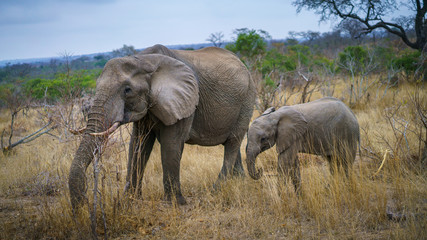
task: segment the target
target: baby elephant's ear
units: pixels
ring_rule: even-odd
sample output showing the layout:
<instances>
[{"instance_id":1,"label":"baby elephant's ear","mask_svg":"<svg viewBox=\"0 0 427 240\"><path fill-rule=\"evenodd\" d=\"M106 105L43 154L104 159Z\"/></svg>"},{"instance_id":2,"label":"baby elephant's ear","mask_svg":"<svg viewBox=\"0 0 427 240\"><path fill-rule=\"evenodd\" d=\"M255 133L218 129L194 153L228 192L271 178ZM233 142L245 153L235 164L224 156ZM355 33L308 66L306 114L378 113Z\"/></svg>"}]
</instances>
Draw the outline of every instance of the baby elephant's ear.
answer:
<instances>
[{"instance_id":1,"label":"baby elephant's ear","mask_svg":"<svg viewBox=\"0 0 427 240\"><path fill-rule=\"evenodd\" d=\"M291 146L294 144L300 144L303 137L307 130L307 122L304 116L298 111L292 108L287 108L282 111L281 109L280 118L278 123L276 147L279 153L285 150L290 147L298 147L296 146Z\"/></svg>"},{"instance_id":2,"label":"baby elephant's ear","mask_svg":"<svg viewBox=\"0 0 427 240\"><path fill-rule=\"evenodd\" d=\"M273 107L271 107L269 108L263 112L261 116L267 115L275 111L275 108Z\"/></svg>"},{"instance_id":3,"label":"baby elephant's ear","mask_svg":"<svg viewBox=\"0 0 427 240\"><path fill-rule=\"evenodd\" d=\"M173 58L164 55L156 54L148 54L141 57L145 62L147 66L152 66L153 71L150 83L151 87L150 98L152 106L151 105L150 111L166 125L171 125L184 118L190 117L194 112L199 100L199 88L197 80L192 69L182 62Z\"/></svg>"}]
</instances>

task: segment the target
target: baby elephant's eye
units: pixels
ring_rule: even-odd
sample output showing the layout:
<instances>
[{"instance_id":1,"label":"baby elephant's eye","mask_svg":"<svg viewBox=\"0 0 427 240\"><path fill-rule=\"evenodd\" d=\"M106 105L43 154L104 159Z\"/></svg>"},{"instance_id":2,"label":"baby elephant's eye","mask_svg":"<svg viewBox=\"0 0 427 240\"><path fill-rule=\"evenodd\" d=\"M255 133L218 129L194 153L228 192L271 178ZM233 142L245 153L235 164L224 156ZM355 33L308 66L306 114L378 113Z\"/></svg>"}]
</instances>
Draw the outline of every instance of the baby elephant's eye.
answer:
<instances>
[{"instance_id":1,"label":"baby elephant's eye","mask_svg":"<svg viewBox=\"0 0 427 240\"><path fill-rule=\"evenodd\" d=\"M126 86L124 90L124 93L127 94L131 93L132 91L132 89L128 86Z\"/></svg>"},{"instance_id":2,"label":"baby elephant's eye","mask_svg":"<svg viewBox=\"0 0 427 240\"><path fill-rule=\"evenodd\" d=\"M268 139L266 137L262 137L261 140L261 142L264 142Z\"/></svg>"}]
</instances>

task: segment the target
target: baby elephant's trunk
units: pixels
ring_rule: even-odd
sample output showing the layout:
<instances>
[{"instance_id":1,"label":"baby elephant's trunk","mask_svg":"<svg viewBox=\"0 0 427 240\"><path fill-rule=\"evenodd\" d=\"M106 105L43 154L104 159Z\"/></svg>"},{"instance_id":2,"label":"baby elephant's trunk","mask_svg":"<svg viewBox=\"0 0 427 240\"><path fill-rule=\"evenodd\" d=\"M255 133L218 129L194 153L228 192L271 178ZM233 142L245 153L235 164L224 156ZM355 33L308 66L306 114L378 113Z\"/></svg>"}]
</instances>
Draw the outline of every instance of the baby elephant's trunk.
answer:
<instances>
[{"instance_id":1,"label":"baby elephant's trunk","mask_svg":"<svg viewBox=\"0 0 427 240\"><path fill-rule=\"evenodd\" d=\"M246 160L248 172L251 177L252 178L256 180L260 179L262 177L263 173L262 169L258 169L258 171L255 166L256 160L256 158L258 154L247 154L247 156Z\"/></svg>"}]
</instances>

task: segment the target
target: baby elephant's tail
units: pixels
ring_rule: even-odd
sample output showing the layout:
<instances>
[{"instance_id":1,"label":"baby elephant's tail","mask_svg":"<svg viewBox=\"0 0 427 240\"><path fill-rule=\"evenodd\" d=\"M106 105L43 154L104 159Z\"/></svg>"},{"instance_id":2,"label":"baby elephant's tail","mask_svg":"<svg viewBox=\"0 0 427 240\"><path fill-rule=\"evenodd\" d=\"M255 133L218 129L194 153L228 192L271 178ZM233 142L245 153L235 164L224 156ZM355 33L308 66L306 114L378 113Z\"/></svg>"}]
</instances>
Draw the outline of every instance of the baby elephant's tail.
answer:
<instances>
[{"instance_id":1,"label":"baby elephant's tail","mask_svg":"<svg viewBox=\"0 0 427 240\"><path fill-rule=\"evenodd\" d=\"M361 146L360 139L360 134L358 137L358 143L359 149L358 147L359 153L359 158L362 158Z\"/></svg>"}]
</instances>

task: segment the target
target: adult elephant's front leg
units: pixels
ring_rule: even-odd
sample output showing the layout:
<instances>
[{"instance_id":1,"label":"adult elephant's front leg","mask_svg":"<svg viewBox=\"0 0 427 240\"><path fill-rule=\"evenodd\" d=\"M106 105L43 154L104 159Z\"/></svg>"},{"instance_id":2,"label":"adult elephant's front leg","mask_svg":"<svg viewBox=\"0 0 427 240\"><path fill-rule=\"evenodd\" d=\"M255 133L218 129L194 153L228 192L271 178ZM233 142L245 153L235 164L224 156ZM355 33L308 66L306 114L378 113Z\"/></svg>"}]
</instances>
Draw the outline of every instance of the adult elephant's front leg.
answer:
<instances>
[{"instance_id":1,"label":"adult elephant's front leg","mask_svg":"<svg viewBox=\"0 0 427 240\"><path fill-rule=\"evenodd\" d=\"M191 126L192 118L191 116L190 118L181 120L175 124L171 126L167 126L163 127L160 131L160 136L159 140L161 145L161 156L163 172L163 180L165 195L166 199L170 201L174 194L178 204L182 205L186 204L186 200L182 195L180 181L180 163L185 142L188 138Z\"/></svg>"},{"instance_id":2,"label":"adult elephant's front leg","mask_svg":"<svg viewBox=\"0 0 427 240\"><path fill-rule=\"evenodd\" d=\"M129 154L127 170L126 185L126 192L130 190L135 192L136 196L140 194L141 184L143 177L144 171L148 160L152 151L153 146L155 141L155 134L151 130L151 126L146 123L142 121L141 121L134 123L129 149Z\"/></svg>"}]
</instances>

